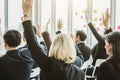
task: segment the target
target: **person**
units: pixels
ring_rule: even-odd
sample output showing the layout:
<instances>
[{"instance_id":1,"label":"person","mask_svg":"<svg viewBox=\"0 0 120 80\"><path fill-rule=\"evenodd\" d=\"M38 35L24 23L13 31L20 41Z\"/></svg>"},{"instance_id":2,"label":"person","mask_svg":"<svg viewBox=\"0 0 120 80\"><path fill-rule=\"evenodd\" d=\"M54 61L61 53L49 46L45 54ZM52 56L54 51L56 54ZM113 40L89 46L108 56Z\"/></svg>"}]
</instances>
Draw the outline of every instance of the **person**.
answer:
<instances>
[{"instance_id":1,"label":"person","mask_svg":"<svg viewBox=\"0 0 120 80\"><path fill-rule=\"evenodd\" d=\"M105 48L108 56L109 56L107 60L100 65L100 71L98 76L98 80L120 80L120 75L119 77L120 73L120 48L119 50L120 44L120 32L119 31L115 31L115 32L110 33L106 36L105 41Z\"/></svg>"},{"instance_id":2,"label":"person","mask_svg":"<svg viewBox=\"0 0 120 80\"><path fill-rule=\"evenodd\" d=\"M18 31L14 30L10 30L6 32L3 37L4 39L4 46L7 51L6 54L1 57L0 58L0 80L29 80L30 78L31 69L33 64L33 59L27 56L20 51L17 47L20 45L21 41L21 35Z\"/></svg>"},{"instance_id":3,"label":"person","mask_svg":"<svg viewBox=\"0 0 120 80\"><path fill-rule=\"evenodd\" d=\"M93 60L92 65L94 66L96 62L97 59L105 59L109 56L106 55L106 51L104 47L105 46L105 42L103 41L105 41L104 37L103 37L97 32L95 28L91 22L89 16L90 18L89 13L90 12L86 11L86 17L88 24L89 27L96 39L97 39L98 43L92 48L92 52L91 53L93 56ZM112 30L108 25L110 17L109 13L110 12L106 11L106 18L104 19L103 17L103 23L105 27L105 30L104 35L105 37L108 33L112 32Z\"/></svg>"},{"instance_id":4,"label":"person","mask_svg":"<svg viewBox=\"0 0 120 80\"><path fill-rule=\"evenodd\" d=\"M39 66L36 63L35 61L33 62L32 70L31 70L31 76L30 76L30 80L35 79L35 80L39 80L40 77L39 75L40 75L40 69ZM26 44L18 49L27 56L29 57L32 58L32 56L28 48L28 45ZM35 26L32 27L34 28L34 31L37 37L38 32L37 32L38 31ZM23 32L23 41L26 42L25 32ZM41 47L41 46L44 52L45 52L44 45L42 45L40 44ZM35 73L35 75L33 76L32 74L34 74ZM40 35L38 37L40 37ZM36 70L38 70L36 71ZM37 38L38 39L38 38ZM41 43L41 42L40 42Z\"/></svg>"},{"instance_id":5,"label":"person","mask_svg":"<svg viewBox=\"0 0 120 80\"><path fill-rule=\"evenodd\" d=\"M77 32L76 30L76 35L75 40L76 44L80 50L83 56L85 61L87 61L89 58L91 53L91 49L86 45L85 46L85 41L87 37L87 36L84 31L80 30L78 30Z\"/></svg>"},{"instance_id":6,"label":"person","mask_svg":"<svg viewBox=\"0 0 120 80\"><path fill-rule=\"evenodd\" d=\"M81 51L75 43L74 47L75 45L76 52L77 54L76 59L74 63L76 65L79 67L81 67L82 66L84 62L84 58ZM57 27L58 31L56 33L57 36L58 34L62 33L62 30L63 24L61 19L59 19L58 22L57 26L58 25ZM71 34L70 36L73 41L74 41L74 37L73 39L74 36Z\"/></svg>"},{"instance_id":7,"label":"person","mask_svg":"<svg viewBox=\"0 0 120 80\"><path fill-rule=\"evenodd\" d=\"M50 17L48 21L46 24L46 30L43 32L42 33L43 38L47 47L49 53L50 46L52 42L50 35L48 31L48 26L50 22Z\"/></svg>"},{"instance_id":8,"label":"person","mask_svg":"<svg viewBox=\"0 0 120 80\"><path fill-rule=\"evenodd\" d=\"M43 80L84 80L84 74L78 67L73 64L72 64L75 60L76 57L75 50L74 46L70 37L69 37L65 34L58 34L52 43L50 49L49 53L49 57L45 55L44 55L42 50L38 44L37 40L36 39L35 35L33 31L32 23L30 18L30 14L32 6L32 0L21 0L23 1L22 5L23 3L23 14L25 15L22 20L23 20L23 26L25 33L27 44L30 46L28 47L31 52L32 55L34 59L38 65L41 69L41 75L40 79Z\"/></svg>"}]
</instances>

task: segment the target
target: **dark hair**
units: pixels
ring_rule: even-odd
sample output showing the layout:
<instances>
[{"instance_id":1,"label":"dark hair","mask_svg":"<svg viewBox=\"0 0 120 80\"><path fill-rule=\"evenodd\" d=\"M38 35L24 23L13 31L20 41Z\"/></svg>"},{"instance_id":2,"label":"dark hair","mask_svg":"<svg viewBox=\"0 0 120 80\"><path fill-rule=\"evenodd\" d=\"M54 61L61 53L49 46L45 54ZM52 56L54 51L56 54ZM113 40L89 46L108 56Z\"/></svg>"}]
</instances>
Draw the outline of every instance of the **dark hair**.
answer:
<instances>
[{"instance_id":1,"label":"dark hair","mask_svg":"<svg viewBox=\"0 0 120 80\"><path fill-rule=\"evenodd\" d=\"M107 34L113 31L110 27L108 30L105 30L104 34Z\"/></svg>"},{"instance_id":2,"label":"dark hair","mask_svg":"<svg viewBox=\"0 0 120 80\"><path fill-rule=\"evenodd\" d=\"M88 37L87 36L84 31L80 30L79 30L77 31L76 32L76 37L80 36L81 41L86 41L84 40Z\"/></svg>"},{"instance_id":3,"label":"dark hair","mask_svg":"<svg viewBox=\"0 0 120 80\"><path fill-rule=\"evenodd\" d=\"M120 71L120 32L118 31L113 32L109 33L106 37L107 42L111 43L113 48L113 58L116 63L117 66L118 64L118 68Z\"/></svg>"},{"instance_id":4,"label":"dark hair","mask_svg":"<svg viewBox=\"0 0 120 80\"><path fill-rule=\"evenodd\" d=\"M8 46L12 47L16 47L20 44L21 40L21 34L16 30L10 30L6 32L3 37L5 42L9 45Z\"/></svg>"}]
</instances>

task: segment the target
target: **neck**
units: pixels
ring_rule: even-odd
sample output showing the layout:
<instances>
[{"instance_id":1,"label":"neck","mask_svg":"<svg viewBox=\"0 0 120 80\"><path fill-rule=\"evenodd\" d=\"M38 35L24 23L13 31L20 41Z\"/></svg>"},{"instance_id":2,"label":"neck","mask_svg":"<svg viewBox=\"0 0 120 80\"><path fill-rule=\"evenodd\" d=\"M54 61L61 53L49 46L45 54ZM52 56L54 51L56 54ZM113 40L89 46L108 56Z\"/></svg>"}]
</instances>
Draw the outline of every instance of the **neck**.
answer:
<instances>
[{"instance_id":1,"label":"neck","mask_svg":"<svg viewBox=\"0 0 120 80\"><path fill-rule=\"evenodd\" d=\"M77 42L77 44L82 43L84 43L84 41L81 41Z\"/></svg>"},{"instance_id":2,"label":"neck","mask_svg":"<svg viewBox=\"0 0 120 80\"><path fill-rule=\"evenodd\" d=\"M18 48L14 47L7 47L6 50L8 51L12 50L16 50Z\"/></svg>"}]
</instances>

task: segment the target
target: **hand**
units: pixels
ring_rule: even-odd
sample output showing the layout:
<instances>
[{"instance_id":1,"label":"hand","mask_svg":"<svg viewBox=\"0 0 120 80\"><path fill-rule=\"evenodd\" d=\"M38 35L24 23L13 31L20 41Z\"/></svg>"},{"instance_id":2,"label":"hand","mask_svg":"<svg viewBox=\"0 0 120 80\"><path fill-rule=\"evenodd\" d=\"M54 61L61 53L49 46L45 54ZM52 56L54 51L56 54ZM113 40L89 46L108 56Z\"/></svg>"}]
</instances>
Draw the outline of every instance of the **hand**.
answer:
<instances>
[{"instance_id":1,"label":"hand","mask_svg":"<svg viewBox=\"0 0 120 80\"><path fill-rule=\"evenodd\" d=\"M48 25L50 22L50 17L48 21L46 24L46 31L48 31Z\"/></svg>"},{"instance_id":2,"label":"hand","mask_svg":"<svg viewBox=\"0 0 120 80\"><path fill-rule=\"evenodd\" d=\"M41 27L38 23L36 26L36 33L39 38L41 37Z\"/></svg>"},{"instance_id":3,"label":"hand","mask_svg":"<svg viewBox=\"0 0 120 80\"><path fill-rule=\"evenodd\" d=\"M90 14L88 10L89 9L86 9L85 14L85 15L87 22L90 21Z\"/></svg>"},{"instance_id":4,"label":"hand","mask_svg":"<svg viewBox=\"0 0 120 80\"><path fill-rule=\"evenodd\" d=\"M75 41L75 36L72 34L70 34L71 39L74 41Z\"/></svg>"},{"instance_id":5,"label":"hand","mask_svg":"<svg viewBox=\"0 0 120 80\"><path fill-rule=\"evenodd\" d=\"M23 15L26 16L30 16L31 13L33 0L22 0Z\"/></svg>"},{"instance_id":6,"label":"hand","mask_svg":"<svg viewBox=\"0 0 120 80\"><path fill-rule=\"evenodd\" d=\"M110 28L108 27L110 16L109 11L106 11L106 15L105 19L103 15L103 23L105 27L106 30Z\"/></svg>"},{"instance_id":7,"label":"hand","mask_svg":"<svg viewBox=\"0 0 120 80\"><path fill-rule=\"evenodd\" d=\"M59 19L58 24L58 30L61 30L63 26L62 22L63 21Z\"/></svg>"}]
</instances>

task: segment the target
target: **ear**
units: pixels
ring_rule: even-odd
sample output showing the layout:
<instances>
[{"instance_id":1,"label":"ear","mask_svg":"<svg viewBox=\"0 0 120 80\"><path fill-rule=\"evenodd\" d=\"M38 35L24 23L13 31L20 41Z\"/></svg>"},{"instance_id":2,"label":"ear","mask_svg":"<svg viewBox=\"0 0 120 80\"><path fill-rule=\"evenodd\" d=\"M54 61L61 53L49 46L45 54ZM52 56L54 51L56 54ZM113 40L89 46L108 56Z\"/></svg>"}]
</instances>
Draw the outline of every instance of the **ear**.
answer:
<instances>
[{"instance_id":1,"label":"ear","mask_svg":"<svg viewBox=\"0 0 120 80\"><path fill-rule=\"evenodd\" d=\"M79 34L78 36L79 40L81 40Z\"/></svg>"},{"instance_id":2,"label":"ear","mask_svg":"<svg viewBox=\"0 0 120 80\"><path fill-rule=\"evenodd\" d=\"M8 46L6 42L4 40L4 47L6 48Z\"/></svg>"},{"instance_id":3,"label":"ear","mask_svg":"<svg viewBox=\"0 0 120 80\"><path fill-rule=\"evenodd\" d=\"M19 46L22 42L22 41L19 43Z\"/></svg>"},{"instance_id":4,"label":"ear","mask_svg":"<svg viewBox=\"0 0 120 80\"><path fill-rule=\"evenodd\" d=\"M111 49L113 48L112 42L110 45Z\"/></svg>"}]
</instances>

